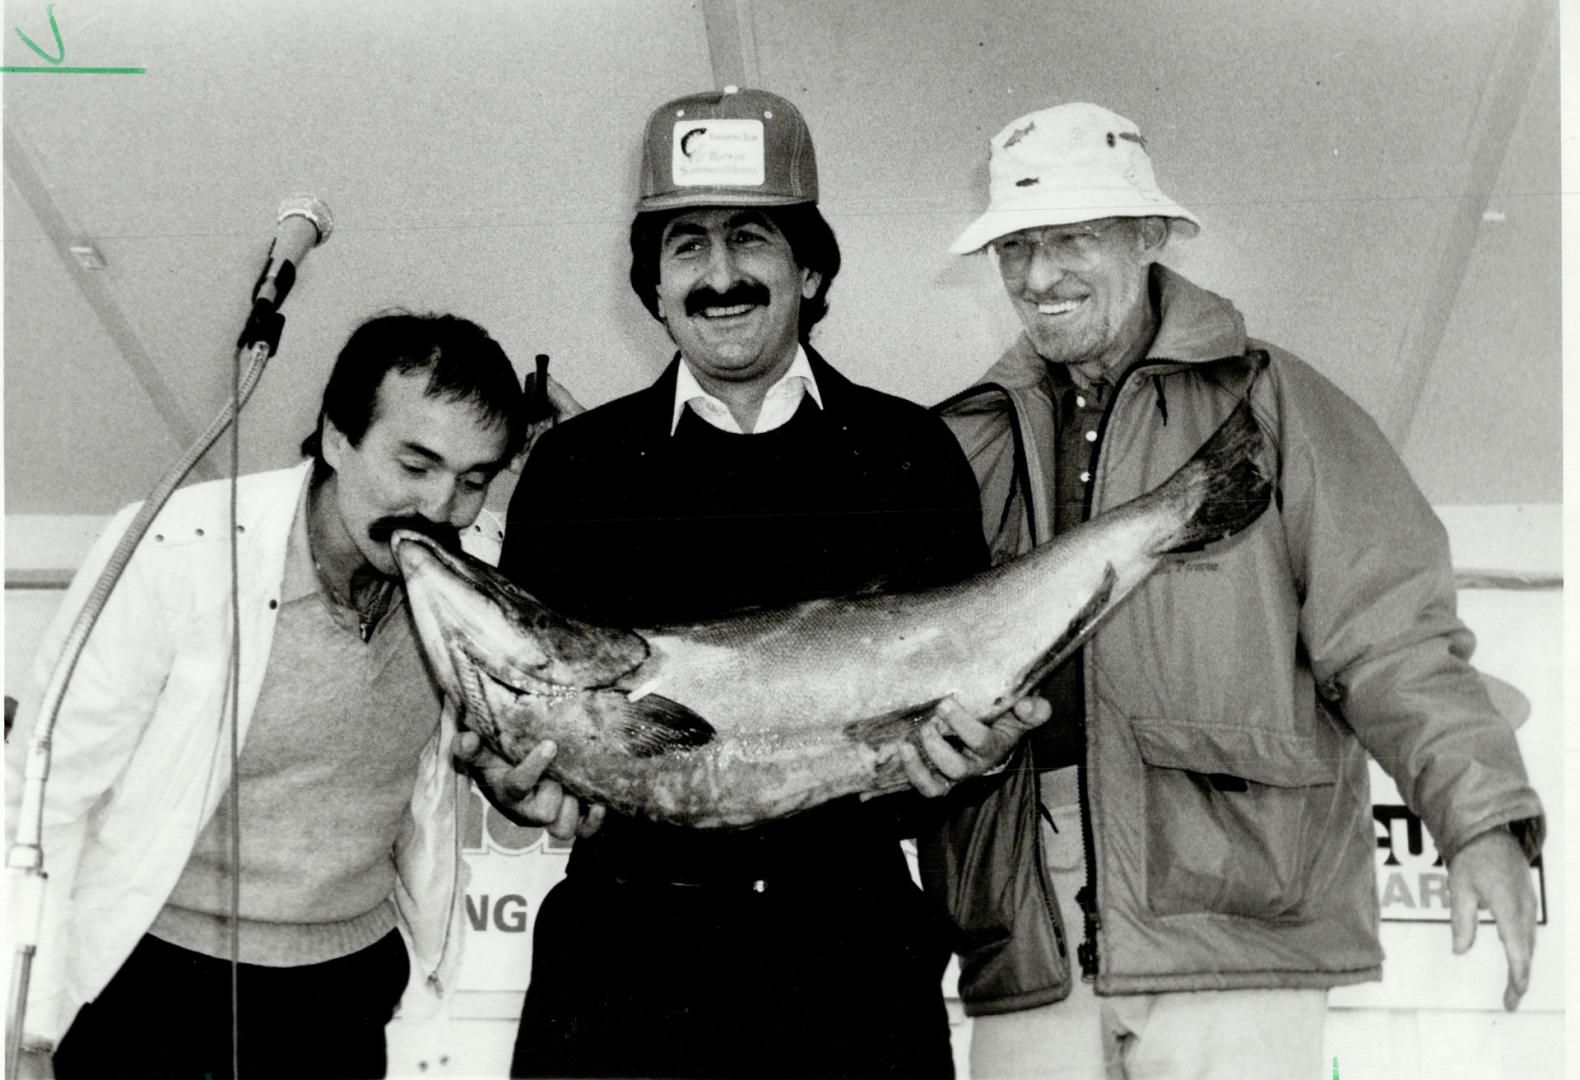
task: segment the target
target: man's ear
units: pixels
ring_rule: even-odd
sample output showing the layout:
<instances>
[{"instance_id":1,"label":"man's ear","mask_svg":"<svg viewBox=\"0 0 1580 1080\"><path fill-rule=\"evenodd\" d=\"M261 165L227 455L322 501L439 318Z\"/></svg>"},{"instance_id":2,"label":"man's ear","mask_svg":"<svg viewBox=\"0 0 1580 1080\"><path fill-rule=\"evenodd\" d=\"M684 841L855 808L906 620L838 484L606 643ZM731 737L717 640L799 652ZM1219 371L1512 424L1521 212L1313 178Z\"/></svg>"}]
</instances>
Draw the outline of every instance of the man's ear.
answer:
<instances>
[{"instance_id":1,"label":"man's ear","mask_svg":"<svg viewBox=\"0 0 1580 1080\"><path fill-rule=\"evenodd\" d=\"M803 269L803 282L801 290L804 299L809 300L815 296L821 284L822 277L820 272Z\"/></svg>"},{"instance_id":2,"label":"man's ear","mask_svg":"<svg viewBox=\"0 0 1580 1080\"><path fill-rule=\"evenodd\" d=\"M338 472L345 455L351 448L350 440L326 416L321 423L320 452L325 462L334 470Z\"/></svg>"},{"instance_id":3,"label":"man's ear","mask_svg":"<svg viewBox=\"0 0 1580 1080\"><path fill-rule=\"evenodd\" d=\"M1143 253L1154 259L1160 256L1169 239L1169 225L1167 219L1156 216L1152 216L1139 219L1137 232Z\"/></svg>"}]
</instances>

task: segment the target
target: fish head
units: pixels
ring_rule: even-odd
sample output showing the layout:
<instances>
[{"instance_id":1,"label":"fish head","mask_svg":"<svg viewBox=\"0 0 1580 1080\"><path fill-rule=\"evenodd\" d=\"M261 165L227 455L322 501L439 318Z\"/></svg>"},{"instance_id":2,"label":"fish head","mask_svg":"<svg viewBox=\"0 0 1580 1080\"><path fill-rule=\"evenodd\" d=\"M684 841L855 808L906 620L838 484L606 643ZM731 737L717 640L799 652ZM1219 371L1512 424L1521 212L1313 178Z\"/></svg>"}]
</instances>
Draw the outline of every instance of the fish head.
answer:
<instances>
[{"instance_id":1,"label":"fish head","mask_svg":"<svg viewBox=\"0 0 1580 1080\"><path fill-rule=\"evenodd\" d=\"M423 533L402 529L394 531L390 541L421 643L434 676L447 695L465 708L471 724L491 743L508 747L543 737L531 725L569 697L603 689L641 665L650 653L646 640L630 631L593 625L556 613L488 564L461 552L451 552Z\"/></svg>"}]
</instances>

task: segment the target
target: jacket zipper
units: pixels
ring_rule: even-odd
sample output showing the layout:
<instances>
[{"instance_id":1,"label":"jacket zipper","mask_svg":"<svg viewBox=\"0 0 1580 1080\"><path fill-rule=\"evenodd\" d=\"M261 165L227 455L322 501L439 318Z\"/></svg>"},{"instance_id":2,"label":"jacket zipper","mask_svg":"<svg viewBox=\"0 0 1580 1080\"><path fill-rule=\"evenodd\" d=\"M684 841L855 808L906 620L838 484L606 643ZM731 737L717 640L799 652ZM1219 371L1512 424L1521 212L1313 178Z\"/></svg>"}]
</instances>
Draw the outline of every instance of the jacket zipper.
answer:
<instances>
[{"instance_id":1,"label":"jacket zipper","mask_svg":"<svg viewBox=\"0 0 1580 1080\"><path fill-rule=\"evenodd\" d=\"M1092 717L1090 708L1083 708L1083 723L1086 730L1077 776L1084 865L1084 883L1075 896L1083 915L1083 939L1077 950L1082 982L1095 983L1099 969L1098 934L1102 926L1097 904L1095 837L1091 819L1090 773L1091 729ZM1093 479L1083 496L1083 521L1090 520L1099 478L1098 462L1109 422L1128 381L1145 368L1175 366L1181 361L1162 359L1149 359L1135 364L1121 377L1102 416L1092 451L1090 472ZM1166 403L1159 376L1154 375L1158 409L1165 425L1167 421ZM1083 647L1081 663L1086 664L1086 651ZM1083 684L1089 688L1091 679L1085 677Z\"/></svg>"}]
</instances>

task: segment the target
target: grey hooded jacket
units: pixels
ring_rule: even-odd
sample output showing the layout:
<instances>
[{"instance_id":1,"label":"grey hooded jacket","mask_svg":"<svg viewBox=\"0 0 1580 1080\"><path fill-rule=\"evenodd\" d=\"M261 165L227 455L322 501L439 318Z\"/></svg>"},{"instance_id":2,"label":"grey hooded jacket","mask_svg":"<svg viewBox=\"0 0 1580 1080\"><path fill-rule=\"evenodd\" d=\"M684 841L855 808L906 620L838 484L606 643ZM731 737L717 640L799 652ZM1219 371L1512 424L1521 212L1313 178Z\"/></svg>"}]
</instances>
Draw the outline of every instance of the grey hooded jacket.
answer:
<instances>
[{"instance_id":1,"label":"grey hooded jacket","mask_svg":"<svg viewBox=\"0 0 1580 1080\"><path fill-rule=\"evenodd\" d=\"M1095 984L1099 994L1258 987L1328 987L1380 977L1381 956L1366 756L1374 756L1426 824L1446 860L1482 831L1509 826L1532 859L1539 853L1545 826L1513 735L1468 662L1474 638L1458 618L1445 531L1384 436L1365 412L1302 360L1247 336L1233 304L1156 265L1150 281L1161 324L1147 356L1122 379L1100 430L1092 481L1092 516L1151 489L1185 461L1247 393L1269 439L1275 503L1253 526L1213 550L1166 562L1097 632L1075 661L1085 664L1088 881L1095 886ZM1019 759L996 782L958 791L945 824L920 838L924 884L947 903L958 927L962 996L969 1014L1010 1011L1060 1000L1070 989L1069 951L1040 857L1035 774ZM940 407L979 475L985 530L997 561L1050 537L1053 425L1044 364L1023 335L974 387Z\"/></svg>"}]
</instances>

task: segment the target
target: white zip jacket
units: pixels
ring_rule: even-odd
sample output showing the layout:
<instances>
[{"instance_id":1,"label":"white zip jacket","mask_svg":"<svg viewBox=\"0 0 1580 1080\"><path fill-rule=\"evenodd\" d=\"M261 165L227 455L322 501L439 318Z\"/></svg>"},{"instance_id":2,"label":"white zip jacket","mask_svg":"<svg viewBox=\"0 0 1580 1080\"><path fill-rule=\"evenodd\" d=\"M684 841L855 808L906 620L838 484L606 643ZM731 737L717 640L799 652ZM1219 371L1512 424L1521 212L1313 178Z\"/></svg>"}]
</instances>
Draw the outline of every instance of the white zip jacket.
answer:
<instances>
[{"instance_id":1,"label":"white zip jacket","mask_svg":"<svg viewBox=\"0 0 1580 1080\"><path fill-rule=\"evenodd\" d=\"M153 922L181 874L196 839L228 789L232 766L229 730L230 575L228 482L216 481L181 489L164 506L128 564L81 657L57 718L44 812L45 903L24 1031L27 1038L58 1042L83 1004L97 997ZM456 723L446 706L437 736L424 748L411 804L415 827L397 852L396 908L414 962L402 1010L423 1014L436 1007L458 966L464 907L464 866L459 853L457 798L466 779L451 765L448 748ZM240 629L239 737L244 743L271 652L290 529L312 462L240 478L237 511ZM119 511L85 558L45 636L7 748L7 841L14 837L23 770L40 699L73 622L136 511L138 503ZM467 549L491 562L497 560L500 535L497 517L487 515L464 536Z\"/></svg>"}]
</instances>

